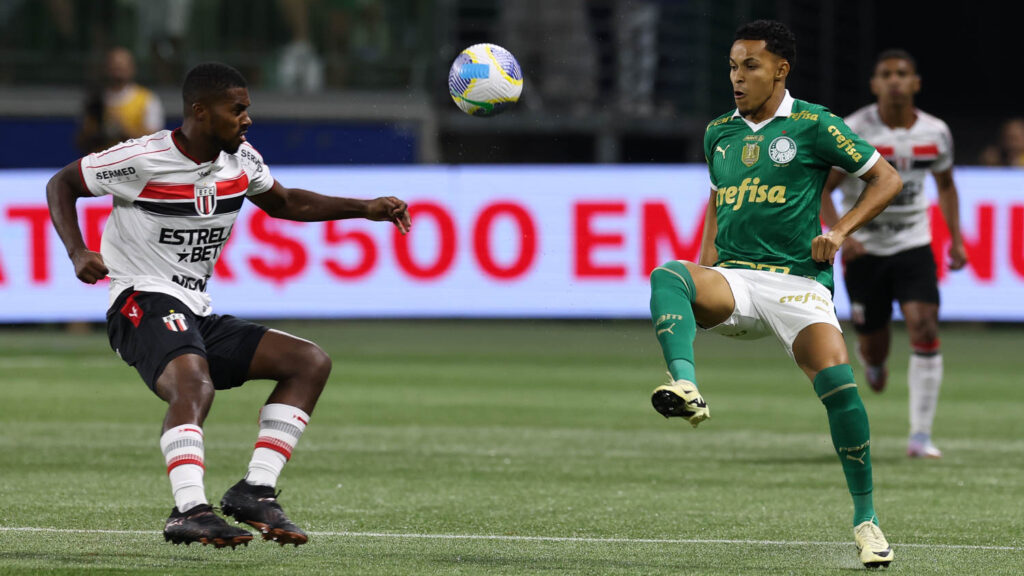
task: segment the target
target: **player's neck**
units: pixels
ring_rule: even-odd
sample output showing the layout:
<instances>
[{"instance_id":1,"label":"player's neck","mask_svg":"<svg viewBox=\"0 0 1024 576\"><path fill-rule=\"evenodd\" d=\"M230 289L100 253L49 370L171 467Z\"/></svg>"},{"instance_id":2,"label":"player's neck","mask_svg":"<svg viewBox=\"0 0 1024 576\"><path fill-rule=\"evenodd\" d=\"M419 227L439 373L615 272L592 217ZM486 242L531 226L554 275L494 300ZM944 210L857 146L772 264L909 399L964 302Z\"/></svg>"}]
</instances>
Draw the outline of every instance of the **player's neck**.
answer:
<instances>
[{"instance_id":1,"label":"player's neck","mask_svg":"<svg viewBox=\"0 0 1024 576\"><path fill-rule=\"evenodd\" d=\"M753 113L744 117L749 121L755 124L759 124L764 121L773 118L781 105L784 98L786 90L782 85L780 89L778 86L771 96Z\"/></svg>"},{"instance_id":2,"label":"player's neck","mask_svg":"<svg viewBox=\"0 0 1024 576\"><path fill-rule=\"evenodd\" d=\"M219 156L221 151L219 147L206 143L200 138L196 137L196 131L194 126L189 123L187 119L175 135L178 144L188 157L199 163L203 163L216 160Z\"/></svg>"},{"instance_id":3,"label":"player's neck","mask_svg":"<svg viewBox=\"0 0 1024 576\"><path fill-rule=\"evenodd\" d=\"M912 103L904 105L884 105L879 103L878 107L879 115L884 124L891 128L910 128L916 122L917 116L916 109Z\"/></svg>"}]
</instances>

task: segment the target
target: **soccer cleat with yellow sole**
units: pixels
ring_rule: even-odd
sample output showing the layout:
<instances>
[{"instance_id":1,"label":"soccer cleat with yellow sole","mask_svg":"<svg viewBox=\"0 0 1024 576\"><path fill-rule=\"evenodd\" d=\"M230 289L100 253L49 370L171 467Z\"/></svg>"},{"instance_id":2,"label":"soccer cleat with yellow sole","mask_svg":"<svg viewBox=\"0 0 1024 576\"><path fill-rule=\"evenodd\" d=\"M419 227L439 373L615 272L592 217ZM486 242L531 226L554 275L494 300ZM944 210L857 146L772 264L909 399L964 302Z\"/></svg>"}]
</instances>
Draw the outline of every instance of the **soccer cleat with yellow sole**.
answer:
<instances>
[{"instance_id":1,"label":"soccer cleat with yellow sole","mask_svg":"<svg viewBox=\"0 0 1024 576\"><path fill-rule=\"evenodd\" d=\"M894 553L879 527L871 521L866 521L854 527L855 541L861 561L868 568L886 567L894 560Z\"/></svg>"},{"instance_id":2,"label":"soccer cleat with yellow sole","mask_svg":"<svg viewBox=\"0 0 1024 576\"><path fill-rule=\"evenodd\" d=\"M676 417L684 418L695 428L703 421L710 418L709 408L694 383L684 380L676 380L660 386L653 391L651 401L655 410L667 418Z\"/></svg>"}]
</instances>

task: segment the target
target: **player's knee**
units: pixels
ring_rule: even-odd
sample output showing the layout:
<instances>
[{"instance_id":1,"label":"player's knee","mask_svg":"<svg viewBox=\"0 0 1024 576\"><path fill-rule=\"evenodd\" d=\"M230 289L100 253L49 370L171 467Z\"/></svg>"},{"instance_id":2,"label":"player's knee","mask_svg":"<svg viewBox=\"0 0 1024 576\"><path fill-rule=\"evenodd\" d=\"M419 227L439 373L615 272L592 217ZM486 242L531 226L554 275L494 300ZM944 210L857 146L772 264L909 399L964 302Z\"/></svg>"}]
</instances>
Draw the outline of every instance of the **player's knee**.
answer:
<instances>
[{"instance_id":1,"label":"player's knee","mask_svg":"<svg viewBox=\"0 0 1024 576\"><path fill-rule=\"evenodd\" d=\"M693 278L690 271L690 267L695 265L689 262L673 260L656 267L650 274L650 280L652 291L664 288L677 288L681 285L685 288L692 290L693 286Z\"/></svg>"},{"instance_id":2,"label":"player's knee","mask_svg":"<svg viewBox=\"0 0 1024 576\"><path fill-rule=\"evenodd\" d=\"M167 401L169 405L193 412L200 413L205 413L212 404L215 394L214 384L208 375L200 374L179 375L175 378L166 380L162 379L158 384L158 393Z\"/></svg>"},{"instance_id":3,"label":"player's knee","mask_svg":"<svg viewBox=\"0 0 1024 576\"><path fill-rule=\"evenodd\" d=\"M932 318L920 318L909 323L907 327L911 337L911 345L916 348L919 344L926 347L938 341L938 322Z\"/></svg>"},{"instance_id":4,"label":"player's knee","mask_svg":"<svg viewBox=\"0 0 1024 576\"><path fill-rule=\"evenodd\" d=\"M298 360L303 372L309 381L316 382L322 385L326 383L332 369L332 361L328 354L321 348L317 345L311 343L304 347L297 360Z\"/></svg>"}]
</instances>

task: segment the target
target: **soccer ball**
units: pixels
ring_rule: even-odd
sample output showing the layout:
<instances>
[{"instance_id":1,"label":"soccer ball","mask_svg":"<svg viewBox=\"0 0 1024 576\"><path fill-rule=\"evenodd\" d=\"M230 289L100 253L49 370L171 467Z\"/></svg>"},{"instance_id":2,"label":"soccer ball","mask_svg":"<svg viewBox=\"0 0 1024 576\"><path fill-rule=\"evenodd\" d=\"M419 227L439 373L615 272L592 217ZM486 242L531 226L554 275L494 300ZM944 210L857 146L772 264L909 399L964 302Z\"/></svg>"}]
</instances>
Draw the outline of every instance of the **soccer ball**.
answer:
<instances>
[{"instance_id":1,"label":"soccer ball","mask_svg":"<svg viewBox=\"0 0 1024 576\"><path fill-rule=\"evenodd\" d=\"M493 116L506 110L517 102L521 94L523 86L523 78L519 63L511 53L503 48L493 44L484 43L474 45L462 51L453 62L449 74L449 88L452 98L462 111L473 116Z\"/></svg>"}]
</instances>

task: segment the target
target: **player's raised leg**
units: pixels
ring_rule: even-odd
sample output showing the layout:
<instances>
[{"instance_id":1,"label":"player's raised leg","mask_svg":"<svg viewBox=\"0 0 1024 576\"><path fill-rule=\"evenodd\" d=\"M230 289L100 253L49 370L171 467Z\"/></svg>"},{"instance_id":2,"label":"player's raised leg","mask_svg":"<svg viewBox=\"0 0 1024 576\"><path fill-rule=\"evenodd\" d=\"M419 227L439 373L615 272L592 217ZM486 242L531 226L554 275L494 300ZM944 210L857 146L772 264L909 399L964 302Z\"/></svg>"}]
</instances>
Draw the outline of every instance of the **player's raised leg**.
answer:
<instances>
[{"instance_id":1,"label":"player's raised leg","mask_svg":"<svg viewBox=\"0 0 1024 576\"><path fill-rule=\"evenodd\" d=\"M214 513L206 498L204 484L204 441L202 427L213 400L215 393L206 358L198 354L189 353L178 356L168 363L155 383L154 390L159 397L168 403L160 444L167 466L167 471L176 505L165 525L164 538L176 544L197 542L222 547L248 543L252 538L252 533L228 524Z\"/></svg>"},{"instance_id":2,"label":"player's raised leg","mask_svg":"<svg viewBox=\"0 0 1024 576\"><path fill-rule=\"evenodd\" d=\"M696 385L693 345L698 323L705 326L717 325L727 319L735 306L731 290L726 280L718 272L689 262L670 261L652 271L650 308L657 339L662 349L671 379L669 383L658 387L652 395L652 404L657 411L666 417L683 417L695 427L709 416L709 410Z\"/></svg>"},{"instance_id":3,"label":"player's raised leg","mask_svg":"<svg viewBox=\"0 0 1024 576\"><path fill-rule=\"evenodd\" d=\"M907 454L911 457L941 458L942 452L934 446L931 436L943 374L943 364L938 335L938 304L929 302L909 301L901 303L901 309L905 318L912 351L909 361L908 374L910 436L908 442Z\"/></svg>"},{"instance_id":4,"label":"player's raised leg","mask_svg":"<svg viewBox=\"0 0 1024 576\"><path fill-rule=\"evenodd\" d=\"M330 374L331 362L327 354L314 343L272 329L264 335L257 348L249 370L249 379L276 379L277 384L260 412L258 436L246 476L226 492L220 503L224 513L259 529L264 539L297 546L306 542L308 537L303 530L288 519L278 502L275 487L279 476L307 425L313 410Z\"/></svg>"},{"instance_id":5,"label":"player's raised leg","mask_svg":"<svg viewBox=\"0 0 1024 576\"><path fill-rule=\"evenodd\" d=\"M873 504L873 487L870 454L870 431L866 411L857 390L841 332L833 326L825 323L815 323L801 330L793 344L793 354L798 365L812 381L816 393L826 408L833 445L840 459L854 506L853 522L855 529L855 540L862 562L869 567L889 565L894 555L880 529Z\"/></svg>"}]
</instances>

